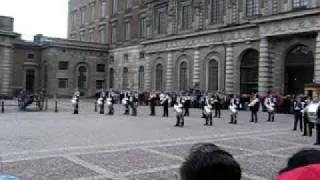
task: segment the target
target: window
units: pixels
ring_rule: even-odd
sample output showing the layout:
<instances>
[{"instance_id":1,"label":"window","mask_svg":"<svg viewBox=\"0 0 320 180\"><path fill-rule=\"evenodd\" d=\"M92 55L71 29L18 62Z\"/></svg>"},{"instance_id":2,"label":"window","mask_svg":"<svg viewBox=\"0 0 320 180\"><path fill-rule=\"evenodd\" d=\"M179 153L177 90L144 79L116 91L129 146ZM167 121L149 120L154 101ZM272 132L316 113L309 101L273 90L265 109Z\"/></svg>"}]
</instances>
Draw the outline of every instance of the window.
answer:
<instances>
[{"instance_id":1,"label":"window","mask_svg":"<svg viewBox=\"0 0 320 180\"><path fill-rule=\"evenodd\" d=\"M60 61L59 64L59 70L68 70L69 62L67 61Z\"/></svg>"},{"instance_id":2,"label":"window","mask_svg":"<svg viewBox=\"0 0 320 180\"><path fill-rule=\"evenodd\" d=\"M97 64L96 71L99 72L105 72L105 64Z\"/></svg>"},{"instance_id":3,"label":"window","mask_svg":"<svg viewBox=\"0 0 320 180\"><path fill-rule=\"evenodd\" d=\"M90 30L88 34L88 39L90 42L94 42L94 31L92 30Z\"/></svg>"},{"instance_id":4,"label":"window","mask_svg":"<svg viewBox=\"0 0 320 180\"><path fill-rule=\"evenodd\" d=\"M34 59L35 55L32 53L28 53L27 56L28 59L30 60Z\"/></svg>"},{"instance_id":5,"label":"window","mask_svg":"<svg viewBox=\"0 0 320 180\"><path fill-rule=\"evenodd\" d=\"M73 11L71 14L72 22L72 28L75 28L77 21L77 11Z\"/></svg>"},{"instance_id":6,"label":"window","mask_svg":"<svg viewBox=\"0 0 320 180\"><path fill-rule=\"evenodd\" d=\"M131 9L132 7L132 0L126 0L126 9Z\"/></svg>"},{"instance_id":7,"label":"window","mask_svg":"<svg viewBox=\"0 0 320 180\"><path fill-rule=\"evenodd\" d=\"M157 91L162 90L163 84L163 66L161 64L157 64L156 66L156 70L155 75L156 73L155 81L156 79L155 83L155 87Z\"/></svg>"},{"instance_id":8,"label":"window","mask_svg":"<svg viewBox=\"0 0 320 180\"><path fill-rule=\"evenodd\" d=\"M128 62L129 56L128 54L124 54L123 59L124 57L124 62Z\"/></svg>"},{"instance_id":9,"label":"window","mask_svg":"<svg viewBox=\"0 0 320 180\"><path fill-rule=\"evenodd\" d=\"M223 10L224 6L223 1L225 0L212 0L211 3L211 23L215 24L222 23L223 21Z\"/></svg>"},{"instance_id":10,"label":"window","mask_svg":"<svg viewBox=\"0 0 320 180\"><path fill-rule=\"evenodd\" d=\"M95 9L96 7L95 3L93 3L90 5L91 19L90 19L92 23L94 21L96 17L96 13Z\"/></svg>"},{"instance_id":11,"label":"window","mask_svg":"<svg viewBox=\"0 0 320 180\"><path fill-rule=\"evenodd\" d=\"M63 78L59 78L61 79L58 79L58 85L60 89L64 89L68 88L68 79Z\"/></svg>"},{"instance_id":12,"label":"window","mask_svg":"<svg viewBox=\"0 0 320 180\"><path fill-rule=\"evenodd\" d=\"M115 43L116 42L116 38L117 30L116 25L112 25L111 30L111 43Z\"/></svg>"},{"instance_id":13,"label":"window","mask_svg":"<svg viewBox=\"0 0 320 180\"><path fill-rule=\"evenodd\" d=\"M138 83L138 87L140 90L144 89L144 67L142 66L139 67Z\"/></svg>"},{"instance_id":14,"label":"window","mask_svg":"<svg viewBox=\"0 0 320 180\"><path fill-rule=\"evenodd\" d=\"M96 80L96 89L103 89L104 87L104 80Z\"/></svg>"},{"instance_id":15,"label":"window","mask_svg":"<svg viewBox=\"0 0 320 180\"><path fill-rule=\"evenodd\" d=\"M240 92L243 93L247 93L249 94L253 92L257 92L258 90L258 80L259 74L258 76L259 64L259 52L255 50L251 49L249 49L243 54L240 65Z\"/></svg>"},{"instance_id":16,"label":"window","mask_svg":"<svg viewBox=\"0 0 320 180\"><path fill-rule=\"evenodd\" d=\"M129 78L128 80L129 77L128 72L129 74L128 69L127 67L124 67L123 72L123 89L128 89L129 87Z\"/></svg>"},{"instance_id":17,"label":"window","mask_svg":"<svg viewBox=\"0 0 320 180\"><path fill-rule=\"evenodd\" d=\"M114 56L110 56L109 63L109 64L113 64L114 62Z\"/></svg>"},{"instance_id":18,"label":"window","mask_svg":"<svg viewBox=\"0 0 320 180\"><path fill-rule=\"evenodd\" d=\"M81 13L81 24L84 25L85 23L85 15L86 17L85 13L85 9L86 11L85 7L83 7L80 9Z\"/></svg>"},{"instance_id":19,"label":"window","mask_svg":"<svg viewBox=\"0 0 320 180\"><path fill-rule=\"evenodd\" d=\"M109 72L109 88L113 88L114 84L114 69L111 68Z\"/></svg>"},{"instance_id":20,"label":"window","mask_svg":"<svg viewBox=\"0 0 320 180\"><path fill-rule=\"evenodd\" d=\"M85 39L85 33L86 32L82 31L80 33L80 41L84 41Z\"/></svg>"},{"instance_id":21,"label":"window","mask_svg":"<svg viewBox=\"0 0 320 180\"><path fill-rule=\"evenodd\" d=\"M192 26L193 17L192 12L192 6L190 5L186 5L188 6L183 6L182 9L182 28L185 29L191 28Z\"/></svg>"},{"instance_id":22,"label":"window","mask_svg":"<svg viewBox=\"0 0 320 180\"><path fill-rule=\"evenodd\" d=\"M146 36L146 20L148 19L144 18L140 18L139 23L139 35L141 38Z\"/></svg>"},{"instance_id":23,"label":"window","mask_svg":"<svg viewBox=\"0 0 320 180\"><path fill-rule=\"evenodd\" d=\"M140 52L139 55L140 59L143 59L145 56L145 52Z\"/></svg>"},{"instance_id":24,"label":"window","mask_svg":"<svg viewBox=\"0 0 320 180\"><path fill-rule=\"evenodd\" d=\"M125 21L125 39L126 41L131 39L131 22L129 19L126 23Z\"/></svg>"},{"instance_id":25,"label":"window","mask_svg":"<svg viewBox=\"0 0 320 180\"><path fill-rule=\"evenodd\" d=\"M101 0L101 4L100 8L102 8L100 10L101 14L101 18L104 18L106 15L107 4L106 0Z\"/></svg>"},{"instance_id":26,"label":"window","mask_svg":"<svg viewBox=\"0 0 320 180\"><path fill-rule=\"evenodd\" d=\"M105 43L105 29L103 28L99 30L100 42L101 43Z\"/></svg>"},{"instance_id":27,"label":"window","mask_svg":"<svg viewBox=\"0 0 320 180\"><path fill-rule=\"evenodd\" d=\"M158 33L161 34L165 34L167 31L167 13L163 12L159 12L158 17Z\"/></svg>"},{"instance_id":28,"label":"window","mask_svg":"<svg viewBox=\"0 0 320 180\"><path fill-rule=\"evenodd\" d=\"M260 4L259 0L246 0L246 13L248 17L257 16L259 13L259 2Z\"/></svg>"},{"instance_id":29,"label":"window","mask_svg":"<svg viewBox=\"0 0 320 180\"><path fill-rule=\"evenodd\" d=\"M112 0L112 14L115 14L117 11L117 0Z\"/></svg>"},{"instance_id":30,"label":"window","mask_svg":"<svg viewBox=\"0 0 320 180\"><path fill-rule=\"evenodd\" d=\"M293 8L303 8L308 6L309 0L293 0L292 4L293 6Z\"/></svg>"},{"instance_id":31,"label":"window","mask_svg":"<svg viewBox=\"0 0 320 180\"><path fill-rule=\"evenodd\" d=\"M179 85L180 83L180 90L187 90L188 86L188 69L187 64L186 62L182 62L180 65L179 71L180 73L180 77L179 75L180 80Z\"/></svg>"}]
</instances>

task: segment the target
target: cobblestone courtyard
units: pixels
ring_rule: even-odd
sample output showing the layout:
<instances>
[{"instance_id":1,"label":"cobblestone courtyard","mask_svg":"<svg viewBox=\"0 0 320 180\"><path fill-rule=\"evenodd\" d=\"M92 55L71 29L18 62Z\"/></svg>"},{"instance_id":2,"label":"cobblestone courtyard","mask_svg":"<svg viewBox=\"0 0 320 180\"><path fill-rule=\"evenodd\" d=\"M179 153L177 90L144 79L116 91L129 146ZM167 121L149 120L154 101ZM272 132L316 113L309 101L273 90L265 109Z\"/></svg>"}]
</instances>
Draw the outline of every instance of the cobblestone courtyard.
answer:
<instances>
[{"instance_id":1,"label":"cobblestone courtyard","mask_svg":"<svg viewBox=\"0 0 320 180\"><path fill-rule=\"evenodd\" d=\"M214 127L203 127L203 121L200 117L200 110L191 109L191 117L187 117L185 128L174 128L175 118L171 108L169 118L161 118L162 111L160 106L157 110L157 117L148 117L149 107L140 107L138 117L123 116L123 106L116 106L116 112L115 116L102 115L95 113L92 103L80 103L80 115L73 115L69 100L59 102L59 112L54 114L51 101L48 112L17 112L15 107L6 107L5 113L0 115L0 174L14 175L26 180L94 179L109 180L146 180L175 179L174 176L192 144L200 142L212 142L231 152L241 164L243 171L243 180L263 180L272 179L281 168L285 166L288 157L300 149L312 146L316 138L302 137L300 132L292 132L292 116L277 114L275 123L266 123L266 113L260 113L259 118L260 122L256 124L249 123L249 112L240 112L238 125L228 125L229 112L224 110L222 119L215 119Z\"/></svg>"}]
</instances>

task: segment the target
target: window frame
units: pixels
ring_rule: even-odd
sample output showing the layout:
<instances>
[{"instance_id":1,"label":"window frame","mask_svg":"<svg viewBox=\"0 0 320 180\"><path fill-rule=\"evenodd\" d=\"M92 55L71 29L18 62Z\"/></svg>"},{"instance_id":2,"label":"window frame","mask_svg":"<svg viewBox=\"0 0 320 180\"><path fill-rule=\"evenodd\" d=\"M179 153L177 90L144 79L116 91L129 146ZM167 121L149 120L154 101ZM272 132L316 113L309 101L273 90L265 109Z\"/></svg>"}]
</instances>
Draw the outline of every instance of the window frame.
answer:
<instances>
[{"instance_id":1,"label":"window frame","mask_svg":"<svg viewBox=\"0 0 320 180\"><path fill-rule=\"evenodd\" d=\"M61 71L65 71L69 70L69 61L59 61L58 64L58 70Z\"/></svg>"},{"instance_id":2,"label":"window frame","mask_svg":"<svg viewBox=\"0 0 320 180\"><path fill-rule=\"evenodd\" d=\"M106 68L105 64L96 64L96 72L100 73L104 73L105 72L105 68Z\"/></svg>"},{"instance_id":3,"label":"window frame","mask_svg":"<svg viewBox=\"0 0 320 180\"><path fill-rule=\"evenodd\" d=\"M260 0L246 0L245 4L246 10L245 8L246 12L246 17L255 17L260 15L261 7L260 2L261 4Z\"/></svg>"},{"instance_id":4,"label":"window frame","mask_svg":"<svg viewBox=\"0 0 320 180\"><path fill-rule=\"evenodd\" d=\"M58 78L58 88L61 89L68 89L69 83L69 79L67 78Z\"/></svg>"},{"instance_id":5,"label":"window frame","mask_svg":"<svg viewBox=\"0 0 320 180\"><path fill-rule=\"evenodd\" d=\"M96 83L95 86L97 90L100 89L104 89L105 84L105 80L97 79L95 83ZM98 84L99 84L99 88L98 85ZM100 84L98 83L100 83L102 84Z\"/></svg>"}]
</instances>

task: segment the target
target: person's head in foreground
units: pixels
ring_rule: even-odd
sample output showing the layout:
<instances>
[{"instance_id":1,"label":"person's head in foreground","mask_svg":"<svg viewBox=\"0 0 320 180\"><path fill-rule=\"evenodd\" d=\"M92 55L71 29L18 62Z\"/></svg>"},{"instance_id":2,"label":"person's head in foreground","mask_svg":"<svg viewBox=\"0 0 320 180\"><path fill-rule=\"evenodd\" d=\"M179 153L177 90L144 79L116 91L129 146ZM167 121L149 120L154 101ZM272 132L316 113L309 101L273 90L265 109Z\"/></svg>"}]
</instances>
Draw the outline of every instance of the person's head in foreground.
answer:
<instances>
[{"instance_id":1,"label":"person's head in foreground","mask_svg":"<svg viewBox=\"0 0 320 180\"><path fill-rule=\"evenodd\" d=\"M320 178L320 151L315 149L305 149L300 151L295 154L288 160L287 167L279 172L279 174L276 180L319 180Z\"/></svg>"},{"instance_id":2,"label":"person's head in foreground","mask_svg":"<svg viewBox=\"0 0 320 180\"><path fill-rule=\"evenodd\" d=\"M180 180L241 180L241 169L239 163L235 160L231 154L224 150L213 144L207 143L200 143L202 144L197 144L192 147L190 153L186 159L183 163L180 168Z\"/></svg>"}]
</instances>

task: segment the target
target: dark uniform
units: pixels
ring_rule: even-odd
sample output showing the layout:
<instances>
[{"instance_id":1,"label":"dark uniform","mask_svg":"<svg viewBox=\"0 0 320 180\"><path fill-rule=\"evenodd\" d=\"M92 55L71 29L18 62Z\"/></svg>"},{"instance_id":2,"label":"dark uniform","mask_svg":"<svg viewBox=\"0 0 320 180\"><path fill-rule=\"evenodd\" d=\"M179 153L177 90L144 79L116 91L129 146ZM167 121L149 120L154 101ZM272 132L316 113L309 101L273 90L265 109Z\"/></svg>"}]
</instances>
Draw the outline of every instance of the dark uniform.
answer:
<instances>
[{"instance_id":1,"label":"dark uniform","mask_svg":"<svg viewBox=\"0 0 320 180\"><path fill-rule=\"evenodd\" d=\"M297 129L298 124L299 122L300 131L303 131L303 127L302 116L303 116L301 111L304 107L304 106L303 102L299 101L295 101L294 104L294 125L293 130L296 131Z\"/></svg>"},{"instance_id":2,"label":"dark uniform","mask_svg":"<svg viewBox=\"0 0 320 180\"><path fill-rule=\"evenodd\" d=\"M101 97L100 111L99 112L100 114L104 114L104 108L106 97L106 95L104 91L103 91L101 93L100 91L100 96L99 100Z\"/></svg>"},{"instance_id":3,"label":"dark uniform","mask_svg":"<svg viewBox=\"0 0 320 180\"><path fill-rule=\"evenodd\" d=\"M129 103L130 101L130 106L132 110L132 116L137 116L137 107L139 102L138 98L134 95L131 95L129 99L130 99Z\"/></svg>"},{"instance_id":4,"label":"dark uniform","mask_svg":"<svg viewBox=\"0 0 320 180\"><path fill-rule=\"evenodd\" d=\"M273 96L269 96L271 97L266 98L265 103L266 105L271 106L275 109L273 111L269 111L268 109L268 120L266 121L270 122L274 122L275 118L275 110L276 102L276 98L273 97Z\"/></svg>"},{"instance_id":5,"label":"dark uniform","mask_svg":"<svg viewBox=\"0 0 320 180\"><path fill-rule=\"evenodd\" d=\"M215 113L214 117L216 118L220 118L221 116L221 100L219 96L220 95L216 95L214 98L214 106L213 106L215 109Z\"/></svg>"},{"instance_id":6,"label":"dark uniform","mask_svg":"<svg viewBox=\"0 0 320 180\"><path fill-rule=\"evenodd\" d=\"M124 115L129 115L130 114L129 103L129 95L127 94L125 94L125 96L122 100L123 105L124 103L125 110Z\"/></svg>"},{"instance_id":7,"label":"dark uniform","mask_svg":"<svg viewBox=\"0 0 320 180\"><path fill-rule=\"evenodd\" d=\"M185 96L184 99L184 103L183 104L185 111L184 116L189 116L190 114L189 115L189 110L191 103L191 101L190 96Z\"/></svg>"},{"instance_id":8,"label":"dark uniform","mask_svg":"<svg viewBox=\"0 0 320 180\"><path fill-rule=\"evenodd\" d=\"M174 108L176 112L176 119L177 117L176 125L174 126L179 127L183 127L184 125L184 117L183 108L183 104L182 104L180 99L177 99L177 100L174 105Z\"/></svg>"},{"instance_id":9,"label":"dark uniform","mask_svg":"<svg viewBox=\"0 0 320 180\"><path fill-rule=\"evenodd\" d=\"M260 107L260 101L258 97L256 96L254 100L249 104L251 104L250 108L251 112L251 122L255 122L256 123L258 122L258 118L257 113L259 111Z\"/></svg>"},{"instance_id":10,"label":"dark uniform","mask_svg":"<svg viewBox=\"0 0 320 180\"><path fill-rule=\"evenodd\" d=\"M165 96L162 100L161 102L163 107L163 117L168 117L169 115L169 97L170 96L166 95Z\"/></svg>"},{"instance_id":11,"label":"dark uniform","mask_svg":"<svg viewBox=\"0 0 320 180\"><path fill-rule=\"evenodd\" d=\"M208 109L210 107L211 112L210 113L206 112L205 115L205 117L206 121L204 125L207 126L207 125L212 126L213 124L212 112L214 104L215 104L215 99L212 97L208 99L207 103L206 107L207 106ZM204 111L206 111L205 108Z\"/></svg>"},{"instance_id":12,"label":"dark uniform","mask_svg":"<svg viewBox=\"0 0 320 180\"><path fill-rule=\"evenodd\" d=\"M312 123L310 122L306 111L305 110L302 114L303 118L303 136L307 136L312 137L312 130L314 127L314 123ZM306 102L305 100L304 107L304 108L311 102Z\"/></svg>"},{"instance_id":13,"label":"dark uniform","mask_svg":"<svg viewBox=\"0 0 320 180\"><path fill-rule=\"evenodd\" d=\"M107 105L109 110L108 115L113 115L114 113L114 106L113 108L114 103L114 99L113 95L109 92L110 94L108 96L107 101Z\"/></svg>"},{"instance_id":14,"label":"dark uniform","mask_svg":"<svg viewBox=\"0 0 320 180\"><path fill-rule=\"evenodd\" d=\"M156 96L153 94L151 94L149 98L150 106L150 116L155 116L156 114L155 110L156 102Z\"/></svg>"},{"instance_id":15,"label":"dark uniform","mask_svg":"<svg viewBox=\"0 0 320 180\"><path fill-rule=\"evenodd\" d=\"M232 98L230 102L230 105L234 107L237 111L241 109L241 103L239 98ZM230 122L228 123L233 124L237 124L237 114L238 112L234 113L231 115Z\"/></svg>"}]
</instances>

